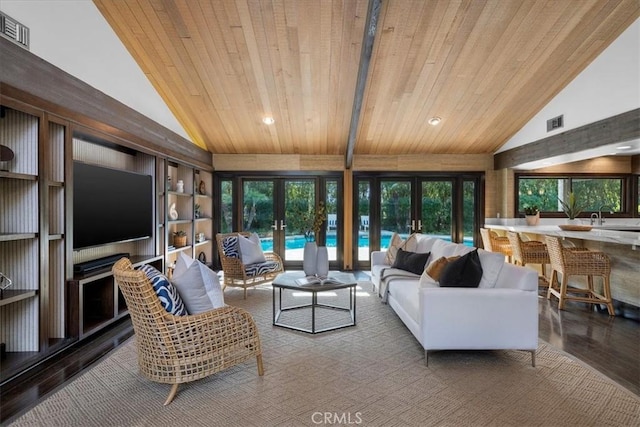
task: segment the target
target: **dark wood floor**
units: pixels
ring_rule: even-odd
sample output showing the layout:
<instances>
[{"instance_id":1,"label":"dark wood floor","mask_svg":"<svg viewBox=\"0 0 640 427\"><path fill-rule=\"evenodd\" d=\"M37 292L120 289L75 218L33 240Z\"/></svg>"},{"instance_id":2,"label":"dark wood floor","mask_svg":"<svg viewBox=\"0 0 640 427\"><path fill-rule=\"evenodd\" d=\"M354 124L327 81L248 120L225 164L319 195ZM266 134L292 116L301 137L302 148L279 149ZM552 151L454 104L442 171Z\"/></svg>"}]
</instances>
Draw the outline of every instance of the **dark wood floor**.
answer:
<instances>
[{"instance_id":1,"label":"dark wood floor","mask_svg":"<svg viewBox=\"0 0 640 427\"><path fill-rule=\"evenodd\" d=\"M569 303L564 311L557 310L557 301L550 301L541 297L539 308L539 335L541 339L583 361L636 394L640 396L640 324L638 309L631 309L624 313L620 310L618 316L611 318L604 312L588 308L585 304ZM104 333L81 345L75 346L52 360L33 369L21 378L4 385L0 391L0 424L7 424L46 397L62 387L80 373L102 358L125 341L132 333L130 322L125 319Z\"/></svg>"}]
</instances>

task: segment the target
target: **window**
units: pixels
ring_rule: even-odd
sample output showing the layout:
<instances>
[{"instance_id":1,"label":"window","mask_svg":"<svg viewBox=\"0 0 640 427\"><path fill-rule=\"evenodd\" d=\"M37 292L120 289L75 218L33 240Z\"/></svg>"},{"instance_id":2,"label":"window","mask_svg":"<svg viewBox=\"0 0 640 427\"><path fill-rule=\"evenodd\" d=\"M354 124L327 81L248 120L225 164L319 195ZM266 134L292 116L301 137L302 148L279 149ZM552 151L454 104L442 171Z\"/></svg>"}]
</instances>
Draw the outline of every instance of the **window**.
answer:
<instances>
[{"instance_id":1,"label":"window","mask_svg":"<svg viewBox=\"0 0 640 427\"><path fill-rule=\"evenodd\" d=\"M563 213L560 201L566 200L570 192L574 193L580 202L583 213L597 212L605 209L616 214L631 214L629 209L630 203L627 199L627 184L631 180L625 176L597 176L577 175L573 176L525 175L516 175L516 203L518 214L523 214L525 207L537 205L541 212L562 215Z\"/></svg>"}]
</instances>

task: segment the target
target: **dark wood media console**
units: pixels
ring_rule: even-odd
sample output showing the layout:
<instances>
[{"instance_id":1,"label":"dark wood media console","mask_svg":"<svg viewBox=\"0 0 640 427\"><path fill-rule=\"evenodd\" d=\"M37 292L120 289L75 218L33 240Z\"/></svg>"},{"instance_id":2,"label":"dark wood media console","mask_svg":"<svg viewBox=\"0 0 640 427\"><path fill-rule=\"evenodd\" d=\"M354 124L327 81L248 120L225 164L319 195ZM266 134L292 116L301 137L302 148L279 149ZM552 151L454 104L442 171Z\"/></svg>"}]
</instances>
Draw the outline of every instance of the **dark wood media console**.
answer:
<instances>
[{"instance_id":1,"label":"dark wood media console","mask_svg":"<svg viewBox=\"0 0 640 427\"><path fill-rule=\"evenodd\" d=\"M73 279L67 281L67 325L68 329L67 336L75 338L82 339L100 330L128 314L126 303L115 282L110 266L84 275L74 275ZM154 257L144 256L133 256L129 258L135 266L146 264L151 264L159 270L163 271L163 256Z\"/></svg>"}]
</instances>

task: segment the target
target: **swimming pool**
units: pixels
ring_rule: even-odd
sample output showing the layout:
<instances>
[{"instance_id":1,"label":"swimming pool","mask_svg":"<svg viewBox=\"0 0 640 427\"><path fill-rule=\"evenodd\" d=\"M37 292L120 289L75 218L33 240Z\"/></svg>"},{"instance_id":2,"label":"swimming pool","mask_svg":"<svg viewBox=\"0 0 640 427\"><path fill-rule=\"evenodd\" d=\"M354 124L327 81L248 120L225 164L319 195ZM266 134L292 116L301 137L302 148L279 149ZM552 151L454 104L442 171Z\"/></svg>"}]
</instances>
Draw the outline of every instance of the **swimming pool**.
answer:
<instances>
[{"instance_id":1,"label":"swimming pool","mask_svg":"<svg viewBox=\"0 0 640 427\"><path fill-rule=\"evenodd\" d=\"M303 236L287 236L285 242L285 246L287 250L300 249L304 248L306 240ZM261 238L261 244L264 251L273 251L273 243L271 238ZM359 248L369 247L369 236L365 234L359 236L358 243ZM381 243L380 241L381 248L388 248L392 235L393 234L385 234L381 236ZM328 235L326 238L326 247L337 247L336 235ZM464 244L468 246L472 246L474 241L470 238L464 238ZM437 236L444 240L451 241L450 236ZM405 239L409 236L401 236Z\"/></svg>"}]
</instances>

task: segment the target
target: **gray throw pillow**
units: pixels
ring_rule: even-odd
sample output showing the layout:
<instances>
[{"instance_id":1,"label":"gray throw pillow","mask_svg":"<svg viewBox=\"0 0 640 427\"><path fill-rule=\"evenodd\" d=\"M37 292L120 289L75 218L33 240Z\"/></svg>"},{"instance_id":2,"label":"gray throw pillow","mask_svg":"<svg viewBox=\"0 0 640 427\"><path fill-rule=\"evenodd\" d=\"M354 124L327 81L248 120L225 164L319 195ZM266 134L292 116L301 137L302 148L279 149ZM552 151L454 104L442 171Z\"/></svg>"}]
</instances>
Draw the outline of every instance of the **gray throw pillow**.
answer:
<instances>
[{"instance_id":1,"label":"gray throw pillow","mask_svg":"<svg viewBox=\"0 0 640 427\"><path fill-rule=\"evenodd\" d=\"M392 267L411 272L418 275L422 274L425 268L428 259L430 255L430 252L422 253L410 252L399 248L398 250Z\"/></svg>"}]
</instances>

